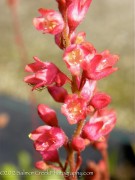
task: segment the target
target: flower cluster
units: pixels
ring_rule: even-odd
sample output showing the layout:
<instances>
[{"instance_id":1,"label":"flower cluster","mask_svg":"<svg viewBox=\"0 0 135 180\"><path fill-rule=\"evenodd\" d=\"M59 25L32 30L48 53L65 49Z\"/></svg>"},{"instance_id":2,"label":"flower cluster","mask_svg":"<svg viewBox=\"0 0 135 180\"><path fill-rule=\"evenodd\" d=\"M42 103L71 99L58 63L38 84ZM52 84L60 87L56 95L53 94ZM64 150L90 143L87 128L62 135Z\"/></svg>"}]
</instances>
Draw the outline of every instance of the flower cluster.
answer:
<instances>
[{"instance_id":1,"label":"flower cluster","mask_svg":"<svg viewBox=\"0 0 135 180\"><path fill-rule=\"evenodd\" d=\"M31 133L30 137L34 142L34 147L42 156L43 162L38 162L38 167L42 169L46 168L45 163L52 162L56 162L60 163L58 152L59 147L64 146L68 153L65 167L60 166L64 172L68 163L71 171L77 171L80 161L72 163L73 160L71 155L75 152L79 153L83 150L90 144L101 141L104 141L115 125L116 121L116 112L113 110L107 108L111 101L111 97L104 92L100 92L97 88L97 82L102 79L108 76L118 69L114 66L118 60L118 55L113 55L107 50L99 53L91 43L86 41L86 36L85 32L75 33L78 26L83 20L92 0L57 0L59 12L49 9L39 8L40 17L34 18L33 23L36 29L44 33L48 33L54 35L55 42L58 47L63 50L63 61L66 65L71 75L70 77L63 73L55 64L46 61L44 62L38 58L34 57L35 62L27 65L25 70L31 74L25 77L24 81L33 86L32 90L47 88L48 91L55 101L62 104L61 109L61 113L65 115L69 124L77 124L77 129L70 140L60 126L55 111L43 104L38 104L38 113L40 117L47 125L41 126ZM64 86L67 82L71 88L70 94L68 91Z\"/></svg>"}]
</instances>

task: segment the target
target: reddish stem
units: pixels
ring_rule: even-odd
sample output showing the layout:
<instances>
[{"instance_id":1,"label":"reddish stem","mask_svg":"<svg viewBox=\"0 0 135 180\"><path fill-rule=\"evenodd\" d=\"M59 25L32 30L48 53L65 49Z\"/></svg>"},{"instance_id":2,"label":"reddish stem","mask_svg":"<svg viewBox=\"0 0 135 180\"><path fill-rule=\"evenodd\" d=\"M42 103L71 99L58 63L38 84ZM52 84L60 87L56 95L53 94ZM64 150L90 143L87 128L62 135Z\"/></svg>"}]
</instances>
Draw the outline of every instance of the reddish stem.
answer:
<instances>
[{"instance_id":1,"label":"reddish stem","mask_svg":"<svg viewBox=\"0 0 135 180\"><path fill-rule=\"evenodd\" d=\"M109 168L108 157L108 153L106 148L105 148L101 150L101 152L103 159L105 163L106 168L105 166L104 176L104 180L109 180L110 179L109 174Z\"/></svg>"},{"instance_id":2,"label":"reddish stem","mask_svg":"<svg viewBox=\"0 0 135 180\"><path fill-rule=\"evenodd\" d=\"M23 40L22 34L20 28L19 20L17 10L17 5L13 5L12 7L11 5L11 10L13 22L13 26L15 35L15 41L17 45L19 53L21 57L22 66L24 67L27 63L28 57L27 51Z\"/></svg>"},{"instance_id":3,"label":"reddish stem","mask_svg":"<svg viewBox=\"0 0 135 180\"><path fill-rule=\"evenodd\" d=\"M81 163L79 162L78 164L78 161L76 165L75 161L75 157L76 153L75 152L72 148L70 144L69 148L70 147L69 152L69 156L68 160L69 158L70 171L72 175L70 176L70 180L77 180L77 175L76 172L78 168L79 170ZM81 120L77 125L77 127L74 133L73 138L80 135L82 131L83 125L84 127L85 120Z\"/></svg>"}]
</instances>

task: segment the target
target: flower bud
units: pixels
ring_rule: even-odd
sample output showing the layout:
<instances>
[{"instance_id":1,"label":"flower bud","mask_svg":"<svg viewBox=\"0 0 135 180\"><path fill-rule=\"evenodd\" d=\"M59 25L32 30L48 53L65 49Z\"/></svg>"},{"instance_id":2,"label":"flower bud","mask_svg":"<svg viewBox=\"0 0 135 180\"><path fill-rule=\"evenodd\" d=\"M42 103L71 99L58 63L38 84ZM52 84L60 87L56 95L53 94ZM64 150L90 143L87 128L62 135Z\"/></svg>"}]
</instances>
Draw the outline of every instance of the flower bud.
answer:
<instances>
[{"instance_id":1,"label":"flower bud","mask_svg":"<svg viewBox=\"0 0 135 180\"><path fill-rule=\"evenodd\" d=\"M35 163L35 167L40 170L46 170L50 167L43 161L39 161Z\"/></svg>"},{"instance_id":2,"label":"flower bud","mask_svg":"<svg viewBox=\"0 0 135 180\"><path fill-rule=\"evenodd\" d=\"M62 88L64 87L51 86L47 88L49 92L53 98L56 102L60 102L63 103L65 99L68 94L66 90L67 89Z\"/></svg>"},{"instance_id":3,"label":"flower bud","mask_svg":"<svg viewBox=\"0 0 135 180\"><path fill-rule=\"evenodd\" d=\"M76 151L83 151L85 148L85 140L82 138L78 136L79 137L74 137L72 140L71 144L73 149Z\"/></svg>"},{"instance_id":4,"label":"flower bud","mask_svg":"<svg viewBox=\"0 0 135 180\"><path fill-rule=\"evenodd\" d=\"M47 124L51 126L58 126L58 121L56 116L56 112L54 110L43 104L39 104L38 107L38 113L41 119Z\"/></svg>"}]
</instances>

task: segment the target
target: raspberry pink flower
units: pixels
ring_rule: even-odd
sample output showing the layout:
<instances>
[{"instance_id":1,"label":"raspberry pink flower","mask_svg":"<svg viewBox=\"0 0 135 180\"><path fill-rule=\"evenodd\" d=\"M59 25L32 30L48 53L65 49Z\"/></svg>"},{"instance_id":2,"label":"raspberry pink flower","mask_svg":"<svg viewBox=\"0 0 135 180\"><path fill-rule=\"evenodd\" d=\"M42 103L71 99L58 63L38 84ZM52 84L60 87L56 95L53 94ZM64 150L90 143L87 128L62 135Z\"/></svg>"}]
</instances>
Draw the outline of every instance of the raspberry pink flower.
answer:
<instances>
[{"instance_id":1,"label":"raspberry pink flower","mask_svg":"<svg viewBox=\"0 0 135 180\"><path fill-rule=\"evenodd\" d=\"M53 63L46 62L42 62L41 60L36 57L34 57L34 59L36 62L26 65L25 69L27 72L34 73L31 75L29 75L24 78L24 80L25 82L34 86L33 89L34 89L50 85L54 83L58 86L61 86L65 84L68 79L66 75L59 70Z\"/></svg>"},{"instance_id":2,"label":"raspberry pink flower","mask_svg":"<svg viewBox=\"0 0 135 180\"><path fill-rule=\"evenodd\" d=\"M92 123L87 122L84 127L83 130L83 137L84 137L90 140L91 141L97 141L101 140L103 136L101 130L101 129L103 126L103 122L102 121L98 121L100 122Z\"/></svg>"},{"instance_id":3,"label":"raspberry pink flower","mask_svg":"<svg viewBox=\"0 0 135 180\"><path fill-rule=\"evenodd\" d=\"M104 123L102 128L101 130L103 135L106 135L110 133L114 127L116 123L117 118L116 117L116 112L114 110L110 109L109 109L103 108L105 109L101 109L95 113L95 116L94 116L89 120L94 123L95 122L103 121L103 123Z\"/></svg>"},{"instance_id":4,"label":"raspberry pink flower","mask_svg":"<svg viewBox=\"0 0 135 180\"><path fill-rule=\"evenodd\" d=\"M40 8L39 11L39 12L41 15L40 17L34 18L33 23L37 30L42 31L44 33L49 33L55 35L61 32L62 32L62 31L64 27L64 22L62 17L61 14L53 10L44 9Z\"/></svg>"},{"instance_id":5,"label":"raspberry pink flower","mask_svg":"<svg viewBox=\"0 0 135 180\"><path fill-rule=\"evenodd\" d=\"M61 128L48 126L46 125L38 127L36 130L35 130L29 135L30 139L32 139L34 141L34 145L36 150L41 152L41 151L45 152L43 151L52 151L56 150L62 146L66 143L67 138L65 134Z\"/></svg>"},{"instance_id":6,"label":"raspberry pink flower","mask_svg":"<svg viewBox=\"0 0 135 180\"><path fill-rule=\"evenodd\" d=\"M80 73L80 69L81 71L80 67L82 60L83 62L84 57L84 53L82 47L79 45L74 45L76 44L69 46L66 50L64 54L64 57L63 58L66 63L68 68L72 74L78 76Z\"/></svg>"},{"instance_id":7,"label":"raspberry pink flower","mask_svg":"<svg viewBox=\"0 0 135 180\"><path fill-rule=\"evenodd\" d=\"M67 13L68 17L68 24L70 28L71 31L74 31L76 28L81 22L85 16L92 1L93 0L74 0L70 2L70 6L69 4L67 11L68 9Z\"/></svg>"},{"instance_id":8,"label":"raspberry pink flower","mask_svg":"<svg viewBox=\"0 0 135 180\"><path fill-rule=\"evenodd\" d=\"M92 98L90 102L90 106L91 105L96 109L101 109L107 106L111 101L111 97L108 95L104 93L96 93Z\"/></svg>"},{"instance_id":9,"label":"raspberry pink flower","mask_svg":"<svg viewBox=\"0 0 135 180\"><path fill-rule=\"evenodd\" d=\"M82 98L77 95L78 94L74 94L72 95L68 95L66 99L64 104L62 105L61 112L66 116L69 123L70 124L75 124L79 121L85 119L86 115L87 102Z\"/></svg>"},{"instance_id":10,"label":"raspberry pink flower","mask_svg":"<svg viewBox=\"0 0 135 180\"><path fill-rule=\"evenodd\" d=\"M56 112L54 110L43 104L39 104L38 107L38 113L40 117L47 125L54 126L58 126L58 121L56 116Z\"/></svg>"},{"instance_id":11,"label":"raspberry pink flower","mask_svg":"<svg viewBox=\"0 0 135 180\"><path fill-rule=\"evenodd\" d=\"M91 56L93 57L95 53L95 49L94 48L91 44L87 43L83 43L85 44L74 44L68 47L65 51L63 58L66 63L69 70L73 75L79 76L81 72L81 65L84 60Z\"/></svg>"},{"instance_id":12,"label":"raspberry pink flower","mask_svg":"<svg viewBox=\"0 0 135 180\"><path fill-rule=\"evenodd\" d=\"M91 141L97 141L101 140L107 135L111 132L114 127L116 123L116 115L114 111L113 110L109 110L105 109L106 110L99 110L98 114L97 111L94 116L90 118L90 121L86 123L83 129L83 136L87 138Z\"/></svg>"},{"instance_id":13,"label":"raspberry pink flower","mask_svg":"<svg viewBox=\"0 0 135 180\"><path fill-rule=\"evenodd\" d=\"M103 78L111 74L117 70L117 68L113 68L113 67L116 63L118 60L118 56L116 55L111 55L107 50L103 52L99 55L95 55L93 59L89 61L84 61L82 66L84 70L85 74L86 77L93 80L98 80Z\"/></svg>"}]
</instances>

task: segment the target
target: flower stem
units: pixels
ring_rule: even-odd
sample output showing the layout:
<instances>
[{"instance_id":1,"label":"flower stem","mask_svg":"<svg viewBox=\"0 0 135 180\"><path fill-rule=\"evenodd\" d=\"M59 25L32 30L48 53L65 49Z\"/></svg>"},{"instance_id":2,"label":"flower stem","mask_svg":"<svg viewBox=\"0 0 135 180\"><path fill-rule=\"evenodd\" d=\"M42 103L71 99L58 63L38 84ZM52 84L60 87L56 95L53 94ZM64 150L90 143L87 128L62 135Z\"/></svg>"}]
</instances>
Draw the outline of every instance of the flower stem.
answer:
<instances>
[{"instance_id":1,"label":"flower stem","mask_svg":"<svg viewBox=\"0 0 135 180\"><path fill-rule=\"evenodd\" d=\"M79 169L78 164L75 163L75 157L76 153L75 152L71 146L70 144L69 149L69 159L68 157L69 162L71 177L70 175L70 180L77 180L76 168L76 166L78 170ZM85 120L81 120L78 124L73 136L73 138L80 135L82 131L83 125L84 127ZM79 167L81 165L80 163Z\"/></svg>"},{"instance_id":2,"label":"flower stem","mask_svg":"<svg viewBox=\"0 0 135 180\"><path fill-rule=\"evenodd\" d=\"M77 127L74 133L73 137L79 136L81 134L83 126L84 126L85 120L86 119L79 121L79 124L78 122Z\"/></svg>"},{"instance_id":3,"label":"flower stem","mask_svg":"<svg viewBox=\"0 0 135 180\"><path fill-rule=\"evenodd\" d=\"M106 167L104 174L104 178L105 180L109 180L110 179L109 174L109 168L108 157L108 153L106 148L104 148L101 152L103 158L105 163Z\"/></svg>"}]
</instances>

